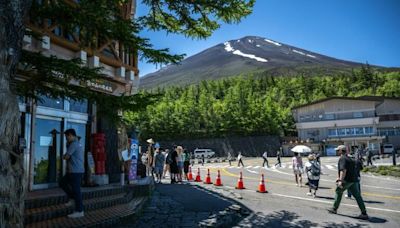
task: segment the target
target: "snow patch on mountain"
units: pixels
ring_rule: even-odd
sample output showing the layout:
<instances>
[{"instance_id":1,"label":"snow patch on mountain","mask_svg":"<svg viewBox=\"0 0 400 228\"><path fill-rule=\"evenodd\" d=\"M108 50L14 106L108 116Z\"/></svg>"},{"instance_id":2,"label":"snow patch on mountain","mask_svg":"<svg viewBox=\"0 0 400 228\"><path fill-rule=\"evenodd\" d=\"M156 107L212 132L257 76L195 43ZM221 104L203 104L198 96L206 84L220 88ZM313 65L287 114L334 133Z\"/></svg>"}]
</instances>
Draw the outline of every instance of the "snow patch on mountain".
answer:
<instances>
[{"instance_id":1,"label":"snow patch on mountain","mask_svg":"<svg viewBox=\"0 0 400 228\"><path fill-rule=\"evenodd\" d=\"M262 45L257 44L256 47L260 47Z\"/></svg>"},{"instance_id":2,"label":"snow patch on mountain","mask_svg":"<svg viewBox=\"0 0 400 228\"><path fill-rule=\"evenodd\" d=\"M275 45L278 46L283 46L279 43L268 39L265 39L265 41Z\"/></svg>"},{"instance_id":3,"label":"snow patch on mountain","mask_svg":"<svg viewBox=\"0 0 400 228\"><path fill-rule=\"evenodd\" d=\"M308 54L305 55L312 58L316 58L316 56Z\"/></svg>"},{"instance_id":4,"label":"snow patch on mountain","mask_svg":"<svg viewBox=\"0 0 400 228\"><path fill-rule=\"evenodd\" d=\"M303 52L293 49L292 51L299 54L312 58L316 58L316 56L309 54L307 54Z\"/></svg>"},{"instance_id":5,"label":"snow patch on mountain","mask_svg":"<svg viewBox=\"0 0 400 228\"><path fill-rule=\"evenodd\" d=\"M248 42L250 43L254 42L250 39L248 39Z\"/></svg>"},{"instance_id":6,"label":"snow patch on mountain","mask_svg":"<svg viewBox=\"0 0 400 228\"><path fill-rule=\"evenodd\" d=\"M248 58L253 59L260 62L267 62L269 61L263 58L259 57L258 57L252 54L248 54L244 53L239 50L235 50L231 45L230 42L226 42L224 43L225 47L224 49L228 52L232 52L233 54Z\"/></svg>"}]
</instances>

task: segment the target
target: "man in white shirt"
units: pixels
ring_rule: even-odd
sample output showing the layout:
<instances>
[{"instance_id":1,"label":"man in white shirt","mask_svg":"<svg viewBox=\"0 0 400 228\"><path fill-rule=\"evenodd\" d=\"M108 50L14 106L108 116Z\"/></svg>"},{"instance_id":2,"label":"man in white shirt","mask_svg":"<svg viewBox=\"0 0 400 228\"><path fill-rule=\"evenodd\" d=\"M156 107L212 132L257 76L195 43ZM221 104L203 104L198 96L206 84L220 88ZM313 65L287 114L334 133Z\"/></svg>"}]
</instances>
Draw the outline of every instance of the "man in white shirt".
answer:
<instances>
[{"instance_id":1,"label":"man in white shirt","mask_svg":"<svg viewBox=\"0 0 400 228\"><path fill-rule=\"evenodd\" d=\"M264 168L266 162L267 166L268 167L269 167L268 160L267 161L268 155L267 151L265 151L262 156L264 161L263 162L262 168L263 166Z\"/></svg>"}]
</instances>

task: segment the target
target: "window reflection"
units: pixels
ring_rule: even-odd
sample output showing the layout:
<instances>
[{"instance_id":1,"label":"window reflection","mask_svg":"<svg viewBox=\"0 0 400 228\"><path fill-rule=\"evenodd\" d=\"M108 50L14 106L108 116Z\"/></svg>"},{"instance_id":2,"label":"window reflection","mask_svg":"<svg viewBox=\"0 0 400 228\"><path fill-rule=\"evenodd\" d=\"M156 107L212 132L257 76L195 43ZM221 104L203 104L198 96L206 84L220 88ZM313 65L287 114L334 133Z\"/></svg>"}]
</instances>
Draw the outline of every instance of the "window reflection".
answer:
<instances>
[{"instance_id":1,"label":"window reflection","mask_svg":"<svg viewBox=\"0 0 400 228\"><path fill-rule=\"evenodd\" d=\"M58 98L56 99L50 98L46 96L40 96L40 99L38 99L38 104L39 106L43 106L58 109L64 109L64 103L62 98Z\"/></svg>"}]
</instances>

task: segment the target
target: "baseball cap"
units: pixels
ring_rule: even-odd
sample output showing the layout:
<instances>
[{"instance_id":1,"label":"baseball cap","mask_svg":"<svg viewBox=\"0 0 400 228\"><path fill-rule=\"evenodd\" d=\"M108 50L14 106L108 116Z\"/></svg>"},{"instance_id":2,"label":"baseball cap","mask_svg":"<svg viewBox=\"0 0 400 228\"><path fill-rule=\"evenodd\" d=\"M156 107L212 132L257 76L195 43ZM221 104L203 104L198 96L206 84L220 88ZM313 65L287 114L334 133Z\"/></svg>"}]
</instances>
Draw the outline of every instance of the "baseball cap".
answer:
<instances>
[{"instance_id":1,"label":"baseball cap","mask_svg":"<svg viewBox=\"0 0 400 228\"><path fill-rule=\"evenodd\" d=\"M334 149L336 150L346 150L346 146L344 145L339 145L339 146Z\"/></svg>"}]
</instances>

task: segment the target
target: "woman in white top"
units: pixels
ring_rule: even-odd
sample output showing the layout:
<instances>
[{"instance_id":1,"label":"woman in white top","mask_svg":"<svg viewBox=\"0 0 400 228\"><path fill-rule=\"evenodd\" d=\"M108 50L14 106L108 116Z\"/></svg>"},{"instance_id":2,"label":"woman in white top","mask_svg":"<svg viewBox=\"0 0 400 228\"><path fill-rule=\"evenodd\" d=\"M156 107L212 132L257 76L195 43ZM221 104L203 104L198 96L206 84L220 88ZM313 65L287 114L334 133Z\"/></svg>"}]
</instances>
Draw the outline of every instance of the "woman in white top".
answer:
<instances>
[{"instance_id":1,"label":"woman in white top","mask_svg":"<svg viewBox=\"0 0 400 228\"><path fill-rule=\"evenodd\" d=\"M293 171L295 176L296 186L299 186L299 183L301 188L302 186L302 178L303 168L303 164L301 156L299 156L299 154L295 152L293 157L292 158L292 163Z\"/></svg>"}]
</instances>

